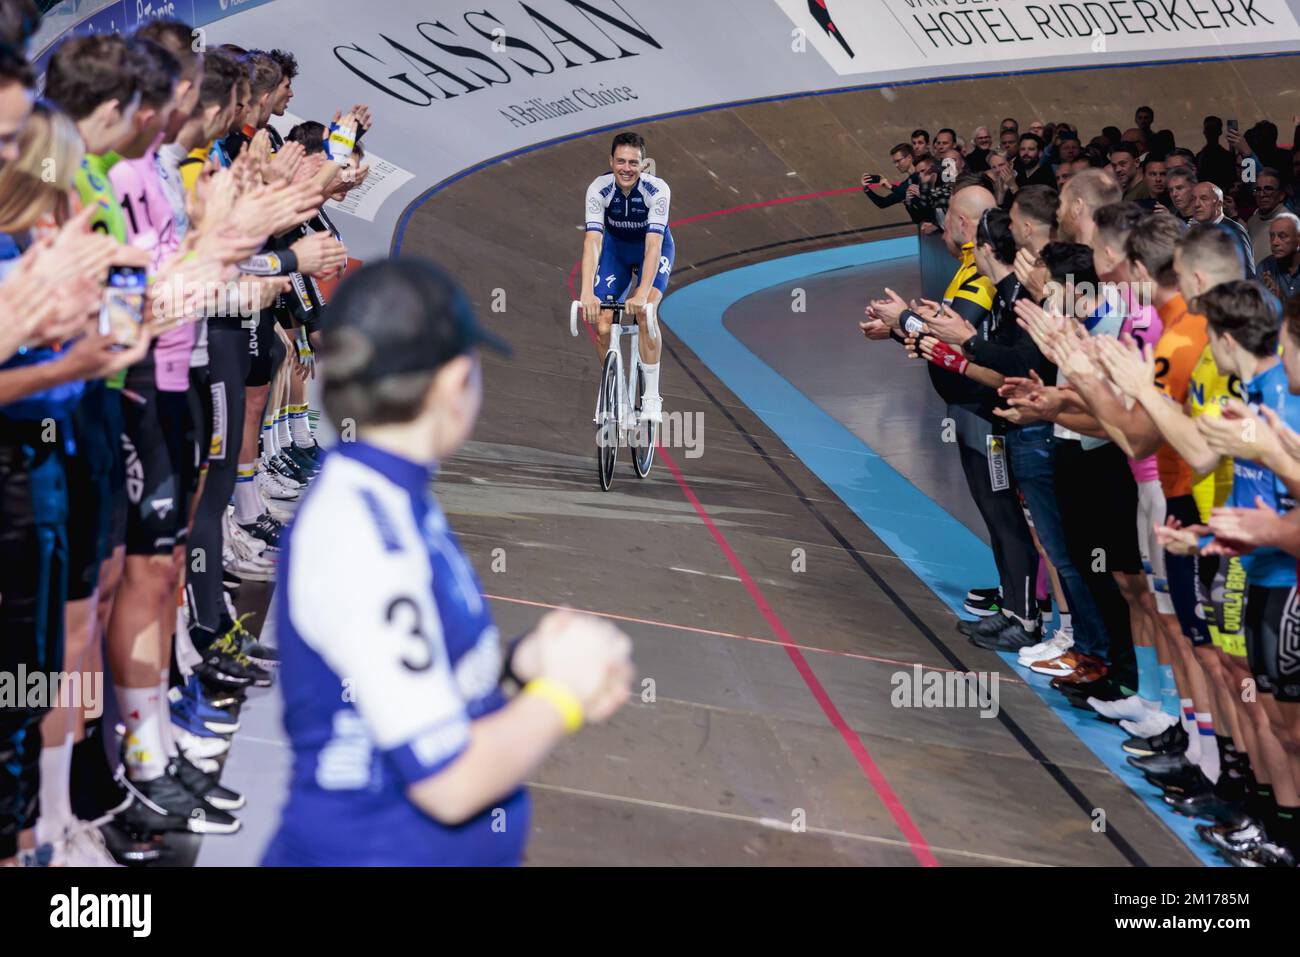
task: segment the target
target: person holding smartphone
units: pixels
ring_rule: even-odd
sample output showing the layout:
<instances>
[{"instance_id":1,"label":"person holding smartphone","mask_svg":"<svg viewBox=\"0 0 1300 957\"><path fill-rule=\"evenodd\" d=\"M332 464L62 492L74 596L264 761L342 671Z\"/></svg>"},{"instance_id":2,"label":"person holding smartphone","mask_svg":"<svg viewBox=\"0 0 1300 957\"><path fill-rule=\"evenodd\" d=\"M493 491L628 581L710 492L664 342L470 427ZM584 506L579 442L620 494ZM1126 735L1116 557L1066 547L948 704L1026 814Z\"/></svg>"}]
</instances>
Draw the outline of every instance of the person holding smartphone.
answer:
<instances>
[{"instance_id":1,"label":"person holding smartphone","mask_svg":"<svg viewBox=\"0 0 1300 957\"><path fill-rule=\"evenodd\" d=\"M893 182L889 182L884 174L863 173L861 183L864 193L879 210L904 202L907 186L913 182L913 156L910 144L900 143L890 151L890 157L894 164L900 178ZM889 190L881 195L876 190Z\"/></svg>"}]
</instances>

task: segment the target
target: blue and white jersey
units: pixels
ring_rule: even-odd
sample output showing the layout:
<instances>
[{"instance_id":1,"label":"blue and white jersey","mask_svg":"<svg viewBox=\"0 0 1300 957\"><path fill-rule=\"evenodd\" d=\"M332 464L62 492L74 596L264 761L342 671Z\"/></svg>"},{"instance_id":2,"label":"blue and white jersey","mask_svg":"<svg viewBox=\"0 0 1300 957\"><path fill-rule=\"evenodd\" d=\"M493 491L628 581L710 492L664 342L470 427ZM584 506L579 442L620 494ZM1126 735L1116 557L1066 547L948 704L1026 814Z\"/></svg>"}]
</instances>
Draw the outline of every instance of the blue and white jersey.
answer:
<instances>
[{"instance_id":1,"label":"blue and white jersey","mask_svg":"<svg viewBox=\"0 0 1300 957\"><path fill-rule=\"evenodd\" d=\"M470 722L502 707L500 643L477 579L432 494L430 469L360 442L341 444L331 452L286 535L276 600L284 726L294 752L291 782L280 825L262 863L269 865L508 865L520 863L529 827L529 801L522 788L458 827L441 825L407 798L406 788L443 770L470 744Z\"/></svg>"},{"instance_id":2,"label":"blue and white jersey","mask_svg":"<svg viewBox=\"0 0 1300 957\"><path fill-rule=\"evenodd\" d=\"M671 196L668 184L662 179L642 173L629 194L625 196L617 184L613 172L598 176L587 189L585 219L587 232L606 233L619 241L644 244L647 233L667 234Z\"/></svg>"},{"instance_id":3,"label":"blue and white jersey","mask_svg":"<svg viewBox=\"0 0 1300 957\"><path fill-rule=\"evenodd\" d=\"M1233 458L1233 484L1228 503L1229 507L1254 508L1257 496L1278 513L1287 513L1297 505L1283 482L1270 470L1256 462ZM1249 405L1254 409L1265 407L1272 408L1291 429L1300 431L1300 396L1290 394L1284 366L1279 362L1243 385ZM1296 585L1296 559L1276 548L1271 546L1258 548L1240 557L1249 585L1277 588L1288 588Z\"/></svg>"}]
</instances>

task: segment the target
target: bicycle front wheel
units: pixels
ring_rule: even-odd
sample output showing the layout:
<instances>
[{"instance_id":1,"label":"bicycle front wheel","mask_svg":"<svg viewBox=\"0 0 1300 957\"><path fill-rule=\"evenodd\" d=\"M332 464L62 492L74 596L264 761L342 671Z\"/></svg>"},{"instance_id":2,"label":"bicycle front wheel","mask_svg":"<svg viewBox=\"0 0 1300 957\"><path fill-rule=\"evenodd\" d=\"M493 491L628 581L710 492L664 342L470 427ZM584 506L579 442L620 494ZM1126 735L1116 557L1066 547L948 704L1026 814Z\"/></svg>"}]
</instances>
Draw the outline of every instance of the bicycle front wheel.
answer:
<instances>
[{"instance_id":1,"label":"bicycle front wheel","mask_svg":"<svg viewBox=\"0 0 1300 957\"><path fill-rule=\"evenodd\" d=\"M618 368L617 355L611 351L605 359L598 405L598 416L596 441L598 473L602 490L606 491L610 489L616 464L620 435L618 396Z\"/></svg>"},{"instance_id":2,"label":"bicycle front wheel","mask_svg":"<svg viewBox=\"0 0 1300 957\"><path fill-rule=\"evenodd\" d=\"M636 397L634 410L635 424L631 434L636 437L629 442L632 447L634 469L638 477L644 479L652 469L658 437L658 422L640 422L640 415L646 384L644 369L638 365L637 370Z\"/></svg>"}]
</instances>

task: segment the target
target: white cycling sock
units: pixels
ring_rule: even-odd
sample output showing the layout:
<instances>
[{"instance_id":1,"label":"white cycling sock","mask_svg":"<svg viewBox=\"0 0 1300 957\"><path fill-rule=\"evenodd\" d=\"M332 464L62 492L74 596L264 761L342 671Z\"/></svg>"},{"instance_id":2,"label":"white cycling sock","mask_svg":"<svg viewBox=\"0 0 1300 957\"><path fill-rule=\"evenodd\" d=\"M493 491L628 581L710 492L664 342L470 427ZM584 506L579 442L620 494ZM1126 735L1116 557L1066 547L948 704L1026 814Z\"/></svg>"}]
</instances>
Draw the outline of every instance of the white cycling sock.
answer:
<instances>
[{"instance_id":1,"label":"white cycling sock","mask_svg":"<svg viewBox=\"0 0 1300 957\"><path fill-rule=\"evenodd\" d=\"M127 731L125 738L125 763L129 779L136 781L146 781L155 779L165 773L167 758L160 725L159 688L155 686L146 688L115 687L116 695Z\"/></svg>"},{"instance_id":2,"label":"white cycling sock","mask_svg":"<svg viewBox=\"0 0 1300 957\"><path fill-rule=\"evenodd\" d=\"M234 493L235 519L238 524L245 525L255 523L265 509L262 499L259 495L255 481L256 463L239 463L237 471L237 477Z\"/></svg>"},{"instance_id":3,"label":"white cycling sock","mask_svg":"<svg viewBox=\"0 0 1300 957\"><path fill-rule=\"evenodd\" d=\"M39 759L40 780L39 785L40 814L36 824L36 837L39 844L61 839L64 830L76 824L77 820L71 805L70 787L73 741L73 733L69 730L61 742L43 745Z\"/></svg>"},{"instance_id":4,"label":"white cycling sock","mask_svg":"<svg viewBox=\"0 0 1300 957\"><path fill-rule=\"evenodd\" d=\"M657 362L653 364L642 363L640 367L643 371L645 376L645 396L659 398L659 376L660 364Z\"/></svg>"}]
</instances>

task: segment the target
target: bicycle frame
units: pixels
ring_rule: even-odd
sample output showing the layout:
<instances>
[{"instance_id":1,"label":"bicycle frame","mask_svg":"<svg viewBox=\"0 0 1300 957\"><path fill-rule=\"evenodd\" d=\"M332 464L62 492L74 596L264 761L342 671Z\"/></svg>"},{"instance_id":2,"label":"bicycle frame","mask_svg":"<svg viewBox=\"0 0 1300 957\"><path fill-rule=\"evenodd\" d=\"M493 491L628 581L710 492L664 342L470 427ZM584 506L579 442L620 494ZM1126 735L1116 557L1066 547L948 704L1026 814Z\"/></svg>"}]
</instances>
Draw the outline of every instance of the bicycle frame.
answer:
<instances>
[{"instance_id":1,"label":"bicycle frame","mask_svg":"<svg viewBox=\"0 0 1300 957\"><path fill-rule=\"evenodd\" d=\"M627 433L640 424L630 422L633 410L631 396L636 388L636 378L640 363L639 354L639 324L634 321L629 323L630 351L631 357L625 378L621 344L625 320L624 303L619 302L608 305L602 304L601 308L610 310L614 313L610 333L610 340L606 355L614 353L617 370L617 417L620 435L617 440L622 442ZM655 303L647 303L645 310L648 336L653 340L659 335ZM578 321L582 313L581 303L574 300L571 304L570 319L571 335L578 336ZM602 427L605 423L599 421L600 397L598 393L595 422Z\"/></svg>"}]
</instances>

